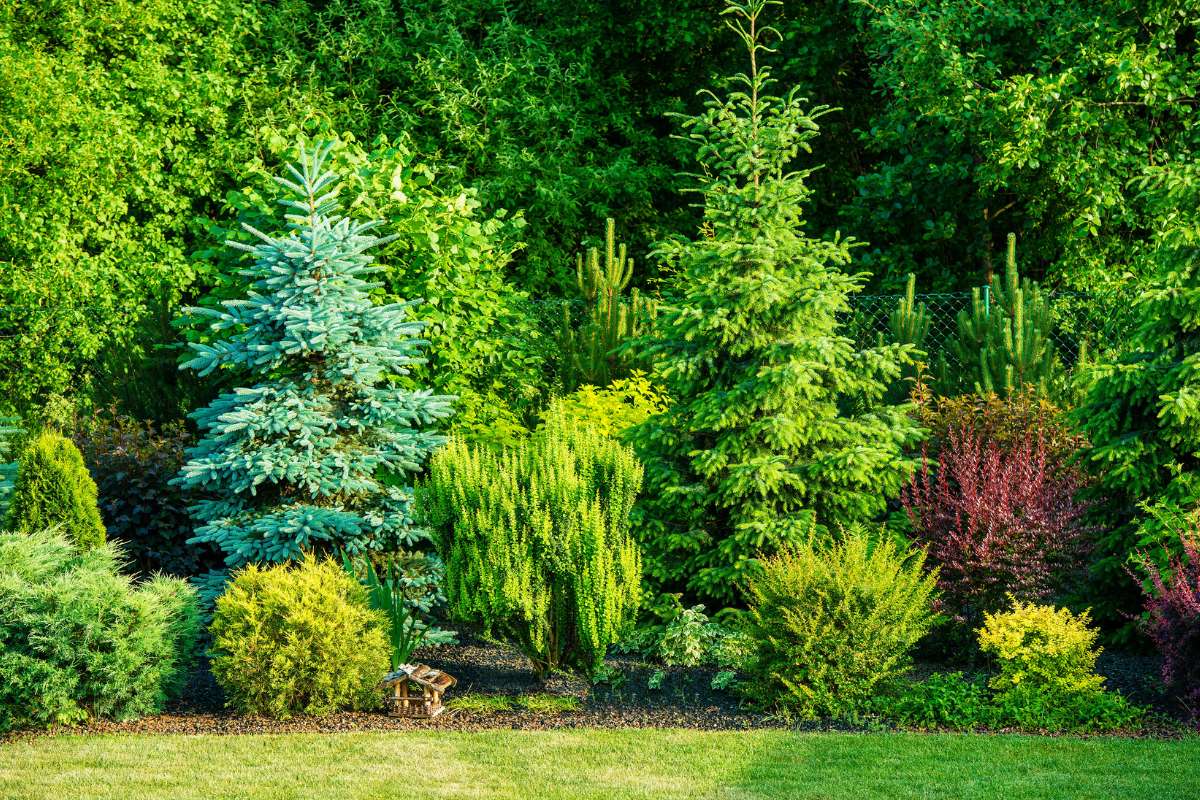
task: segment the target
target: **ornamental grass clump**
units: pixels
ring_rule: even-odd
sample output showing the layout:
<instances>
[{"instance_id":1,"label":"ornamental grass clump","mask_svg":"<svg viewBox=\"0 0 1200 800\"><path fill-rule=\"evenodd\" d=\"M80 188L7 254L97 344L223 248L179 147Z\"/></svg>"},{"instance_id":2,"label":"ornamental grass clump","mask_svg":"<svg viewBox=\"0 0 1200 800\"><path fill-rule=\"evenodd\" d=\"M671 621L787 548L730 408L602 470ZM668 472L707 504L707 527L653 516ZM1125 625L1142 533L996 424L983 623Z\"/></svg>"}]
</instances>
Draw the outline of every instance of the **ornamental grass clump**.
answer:
<instances>
[{"instance_id":1,"label":"ornamental grass clump","mask_svg":"<svg viewBox=\"0 0 1200 800\"><path fill-rule=\"evenodd\" d=\"M382 697L376 688L389 667L389 649L382 614L369 608L366 589L335 562L308 557L296 565L247 566L235 574L224 594L217 599L211 627L211 669L232 708L282 719L297 714L323 714L345 709L368 709L379 705Z\"/></svg>"},{"instance_id":2,"label":"ornamental grass clump","mask_svg":"<svg viewBox=\"0 0 1200 800\"><path fill-rule=\"evenodd\" d=\"M529 659L540 677L560 668L576 668L592 674L637 608L641 594L640 552L629 531L629 512L641 485L642 469L631 451L590 426L578 426L556 414L536 433L516 447L500 450L454 441L432 460L429 478L420 491L421 508L435 534L445 566L445 590L452 613L460 620L479 623L485 630L514 642Z\"/></svg>"},{"instance_id":3,"label":"ornamental grass clump","mask_svg":"<svg viewBox=\"0 0 1200 800\"><path fill-rule=\"evenodd\" d=\"M81 722L90 718L123 719L160 712L166 700L180 688L194 655L199 624L195 591L179 579L159 577L135 587L119 568L124 556L113 543L84 548L60 532L39 531L31 533L0 533L0 730Z\"/></svg>"},{"instance_id":4,"label":"ornamental grass clump","mask_svg":"<svg viewBox=\"0 0 1200 800\"><path fill-rule=\"evenodd\" d=\"M877 685L902 675L910 664L910 650L932 625L936 574L924 572L924 553L906 553L890 539L877 539L858 527L847 531L840 542L822 542L810 540L762 561L761 572L749 582L747 626L752 652L745 670L756 701L777 705L804 718L846 716L866 710Z\"/></svg>"}]
</instances>

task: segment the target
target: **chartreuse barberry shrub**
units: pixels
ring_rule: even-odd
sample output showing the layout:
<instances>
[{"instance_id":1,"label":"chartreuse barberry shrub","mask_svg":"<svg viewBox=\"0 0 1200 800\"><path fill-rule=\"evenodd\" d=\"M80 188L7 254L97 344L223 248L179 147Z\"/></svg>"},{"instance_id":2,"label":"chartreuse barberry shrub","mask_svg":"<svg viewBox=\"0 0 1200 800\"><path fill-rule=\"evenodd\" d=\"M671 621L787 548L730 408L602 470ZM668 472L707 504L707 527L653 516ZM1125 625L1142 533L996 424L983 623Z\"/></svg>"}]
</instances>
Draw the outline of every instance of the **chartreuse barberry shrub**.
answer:
<instances>
[{"instance_id":1,"label":"chartreuse barberry shrub","mask_svg":"<svg viewBox=\"0 0 1200 800\"><path fill-rule=\"evenodd\" d=\"M1060 461L1045 439L1031 433L1012 444L1003 445L966 428L949 431L935 467L927 460L901 496L914 539L927 548L930 561L939 567L940 608L962 628L978 626L984 614L1006 608L1010 596L1023 601L1048 600L1079 584L1088 543L1087 504L1076 498L1083 481L1077 469Z\"/></svg>"},{"instance_id":2,"label":"chartreuse barberry shrub","mask_svg":"<svg viewBox=\"0 0 1200 800\"><path fill-rule=\"evenodd\" d=\"M1181 554L1170 559L1166 567L1160 567L1147 557L1143 557L1143 565L1149 575L1145 604L1146 616L1145 631L1163 657L1162 673L1163 683L1181 702L1193 721L1200 722L1200 530L1193 521L1192 525L1180 534Z\"/></svg>"},{"instance_id":3,"label":"chartreuse barberry shrub","mask_svg":"<svg viewBox=\"0 0 1200 800\"><path fill-rule=\"evenodd\" d=\"M197 526L193 542L219 545L229 565L292 560L306 551L389 552L417 546L425 534L412 524L411 491L404 481L444 439L425 427L449 414L450 398L420 389L401 389L394 382L420 360L422 324L409 318L410 302L377 305L371 297L380 270L369 251L386 241L373 233L378 223L353 221L340 211L338 176L326 168L329 145L301 149L299 164L288 166L288 176L276 178L287 213L287 232L275 236L250 228L257 244L229 244L254 256L244 269L245 297L190 311L206 321L207 339L188 343L194 353L183 366L202 377L227 370L240 385L192 414L201 436L178 477L179 486L208 496L191 507Z\"/></svg>"},{"instance_id":4,"label":"chartreuse barberry shrub","mask_svg":"<svg viewBox=\"0 0 1200 800\"><path fill-rule=\"evenodd\" d=\"M673 239L660 244L659 255L676 269L673 296L660 307L653 335L645 340L646 356L656 365L653 379L672 398L673 406L634 431L634 441L646 464L647 488L634 520L646 554L648 575L657 587L727 603L734 600L739 581L754 570L758 555L801 543L814 531L877 517L906 481L915 463L904 454L920 433L904 405L887 405L884 394L912 357L912 345L891 345L859 351L840 329L852 294L860 290L864 276L844 272L851 259L851 241L814 239L804 234L807 169L796 162L817 134L824 107L806 110L801 97L771 97L769 71L758 66L776 32L762 23L768 0L727 3L724 14L750 55L751 71L733 77L734 88L724 99L710 94L703 111L682 124L699 162L694 188L703 206L703 233L693 240Z\"/></svg>"},{"instance_id":5,"label":"chartreuse barberry shrub","mask_svg":"<svg viewBox=\"0 0 1200 800\"><path fill-rule=\"evenodd\" d=\"M180 421L159 426L120 414L110 409L75 422L74 439L98 487L100 512L110 537L122 541L123 552L131 561L131 567L143 574L162 572L185 577L198 575L222 565L221 552L213 546L187 543L194 529L188 507L195 500L173 481L186 459L186 448L194 443L194 438Z\"/></svg>"},{"instance_id":6,"label":"chartreuse barberry shrub","mask_svg":"<svg viewBox=\"0 0 1200 800\"><path fill-rule=\"evenodd\" d=\"M1145 504L1168 514L1192 508L1200 494L1200 334L1200 164L1191 159L1148 171L1142 197L1169 221L1158 233L1151 253L1157 272L1154 282L1135 300L1139 324L1127 343L1129 353L1116 363L1095 368L1097 377L1078 413L1079 423L1092 444L1088 456L1097 480L1095 494L1106 513L1104 535L1099 538L1093 577L1093 593L1099 618L1108 623L1126 622L1139 606L1137 588L1126 572L1146 552L1161 560L1159 554L1178 552L1178 536L1157 523L1155 515L1142 511Z\"/></svg>"},{"instance_id":7,"label":"chartreuse barberry shrub","mask_svg":"<svg viewBox=\"0 0 1200 800\"><path fill-rule=\"evenodd\" d=\"M1073 615L1068 609L1014 601L1010 610L986 615L978 636L981 650L995 660L999 670L989 681L998 718L1002 724L1028 729L1069 730L1095 730L1125 727L1136 722L1142 714L1141 710L1127 703L1121 695L1104 691L1104 678L1095 672L1096 659L1101 651L1096 645L1100 631L1091 627L1088 612Z\"/></svg>"},{"instance_id":8,"label":"chartreuse barberry shrub","mask_svg":"<svg viewBox=\"0 0 1200 800\"><path fill-rule=\"evenodd\" d=\"M453 616L514 642L530 660L539 677L559 668L575 668L592 674L637 609L641 594L640 551L629 530L629 513L641 485L642 469L631 450L591 427L556 416L521 444L501 450L454 441L432 459L428 479L420 488L421 510L434 532L445 567L445 590Z\"/></svg>"},{"instance_id":9,"label":"chartreuse barberry shrub","mask_svg":"<svg viewBox=\"0 0 1200 800\"><path fill-rule=\"evenodd\" d=\"M342 709L365 709L377 706L382 697L375 688L389 667L389 650L382 614L369 608L365 587L333 560L308 556L298 563L261 567L253 563L236 572L223 595L218 597L210 629L213 641L210 650L211 667L232 708L283 719L296 714L326 714Z\"/></svg>"},{"instance_id":10,"label":"chartreuse barberry shrub","mask_svg":"<svg viewBox=\"0 0 1200 800\"><path fill-rule=\"evenodd\" d=\"M543 424L556 415L594 428L607 435L622 439L629 430L667 409L670 400L649 381L645 373L635 370L627 377L617 379L602 388L591 385L584 385L567 395L553 399L542 415Z\"/></svg>"},{"instance_id":11,"label":"chartreuse barberry shrub","mask_svg":"<svg viewBox=\"0 0 1200 800\"><path fill-rule=\"evenodd\" d=\"M801 542L763 560L760 572L749 580L746 628L752 650L745 669L756 700L777 705L804 718L849 715L865 710L877 685L902 675L910 664L910 651L933 623L932 601L935 595L936 572L924 572L924 553L905 554L892 540L875 537L856 527L833 543L816 538Z\"/></svg>"},{"instance_id":12,"label":"chartreuse barberry shrub","mask_svg":"<svg viewBox=\"0 0 1200 800\"><path fill-rule=\"evenodd\" d=\"M195 592L182 580L160 577L135 587L120 571L122 555L115 544L100 544L84 549L60 532L42 531L24 534L0 532L0 732L15 728L80 722L90 718L123 719L161 711L167 698L180 687L194 653L198 629Z\"/></svg>"},{"instance_id":13,"label":"chartreuse barberry shrub","mask_svg":"<svg viewBox=\"0 0 1200 800\"><path fill-rule=\"evenodd\" d=\"M79 451L69 439L54 431L45 431L28 443L21 455L7 513L7 526L9 530L29 533L58 527L82 548L98 546L105 542L106 532L97 504L98 492Z\"/></svg>"}]
</instances>

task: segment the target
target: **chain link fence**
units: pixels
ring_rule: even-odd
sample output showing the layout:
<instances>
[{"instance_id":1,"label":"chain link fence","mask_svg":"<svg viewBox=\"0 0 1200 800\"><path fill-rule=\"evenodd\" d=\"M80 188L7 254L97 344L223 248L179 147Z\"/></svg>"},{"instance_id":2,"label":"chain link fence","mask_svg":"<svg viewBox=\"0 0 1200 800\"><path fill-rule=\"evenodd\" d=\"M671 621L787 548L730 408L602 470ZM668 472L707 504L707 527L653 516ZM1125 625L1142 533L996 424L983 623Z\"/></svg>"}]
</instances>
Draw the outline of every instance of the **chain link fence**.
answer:
<instances>
[{"instance_id":1,"label":"chain link fence","mask_svg":"<svg viewBox=\"0 0 1200 800\"><path fill-rule=\"evenodd\" d=\"M1050 303L1053 325L1050 335L1064 366L1071 369L1085 352L1090 360L1112 360L1124 353L1137 322L1133 307L1138 292L1131 290L1112 290L1104 292L1052 292L1045 295ZM929 331L923 343L926 363L933 365L943 358L951 368L960 366L951 345L959 332L958 315L972 313L973 291L918 294L913 297L918 308L923 304L929 316ZM852 310L844 331L862 348L893 340L891 316L904 296L897 294L881 295L855 295L850 298ZM561 330L565 305L575 325L586 315L586 304L577 297L569 300L528 298L522 305L539 329L548 345L553 343ZM981 302L992 307L988 287L978 287Z\"/></svg>"},{"instance_id":2,"label":"chain link fence","mask_svg":"<svg viewBox=\"0 0 1200 800\"><path fill-rule=\"evenodd\" d=\"M1133 292L1112 291L1105 293L1057 292L1047 294L1053 322L1050 336L1064 365L1070 368L1085 354L1090 358L1110 359L1120 355L1130 338L1136 323ZM976 292L985 308L992 306L988 287L965 292L914 294L916 308L924 306L929 318L929 331L923 344L927 363L934 363L943 357L950 366L960 366L951 344L959 333L959 314L972 314L973 298ZM904 295L858 295L851 298L853 312L848 322L848 333L862 347L893 339L891 319Z\"/></svg>"}]
</instances>

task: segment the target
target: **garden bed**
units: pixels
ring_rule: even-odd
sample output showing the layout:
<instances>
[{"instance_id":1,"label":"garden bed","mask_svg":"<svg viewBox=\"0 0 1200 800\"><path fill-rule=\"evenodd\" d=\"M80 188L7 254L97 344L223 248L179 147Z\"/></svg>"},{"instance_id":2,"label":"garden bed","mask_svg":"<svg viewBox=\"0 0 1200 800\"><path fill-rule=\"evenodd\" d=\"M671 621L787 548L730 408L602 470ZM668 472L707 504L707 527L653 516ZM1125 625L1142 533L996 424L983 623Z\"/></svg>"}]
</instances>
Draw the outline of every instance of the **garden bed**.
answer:
<instances>
[{"instance_id":1,"label":"garden bed","mask_svg":"<svg viewBox=\"0 0 1200 800\"><path fill-rule=\"evenodd\" d=\"M225 708L223 694L204 664L193 673L180 698L170 704L167 713L125 722L93 721L81 730L94 733L226 734L422 730L476 731L500 729L529 730L596 728L663 728L705 730L793 729L814 730L859 730L879 725L820 722L798 723L745 706L734 692L711 689L711 669L669 669L659 689L648 686L657 667L630 656L616 656L606 662L622 676L615 683L592 686L580 678L558 675L539 683L520 654L505 645L466 636L460 645L425 648L418 658L458 677L458 685L447 695L447 712L430 721L393 717L381 712L343 712L318 717L300 716L285 720L242 714ZM1170 712L1153 688L1159 663L1155 657L1105 652L1097 665L1110 686L1139 703L1153 705L1158 712ZM547 696L578 700L576 710L533 710L514 703L508 710L481 709L487 699L543 698ZM1166 720L1160 720L1138 735L1172 736L1180 731ZM914 668L921 675L946 667L925 662ZM466 698L483 702L465 702L469 709L455 705ZM57 733L80 732L79 728L60 728Z\"/></svg>"}]
</instances>

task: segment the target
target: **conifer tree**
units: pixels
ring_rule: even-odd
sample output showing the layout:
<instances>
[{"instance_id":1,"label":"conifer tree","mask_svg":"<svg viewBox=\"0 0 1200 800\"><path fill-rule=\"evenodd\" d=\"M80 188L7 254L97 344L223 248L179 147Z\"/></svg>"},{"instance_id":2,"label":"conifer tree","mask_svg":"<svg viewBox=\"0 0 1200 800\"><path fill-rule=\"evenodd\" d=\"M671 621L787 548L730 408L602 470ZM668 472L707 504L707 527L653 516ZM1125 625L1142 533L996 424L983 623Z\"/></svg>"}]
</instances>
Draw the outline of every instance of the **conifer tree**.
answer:
<instances>
[{"instance_id":1,"label":"conifer tree","mask_svg":"<svg viewBox=\"0 0 1200 800\"><path fill-rule=\"evenodd\" d=\"M645 343L659 382L675 402L671 409L634 430L634 440L646 463L646 490L636 514L649 577L661 587L723 601L733 600L740 578L757 564L755 560L812 534L881 514L888 497L897 494L915 464L903 452L920 434L903 405L887 405L883 395L913 357L913 345L892 344L859 351L839 328L839 316L849 313L848 295L860 290L865 276L844 272L851 260L851 239L818 240L804 235L803 203L811 196L805 182L812 169L795 169L796 157L808 152L825 107L806 110L794 91L781 99L767 94L772 80L758 62L778 33L760 20L771 0L728 2L723 14L748 51L750 70L733 78L731 91L723 99L710 92L703 112L682 122L701 167L694 178L705 218L697 239L668 241L658 249L679 271L674 295L659 312L655 336Z\"/></svg>"},{"instance_id":2,"label":"conifer tree","mask_svg":"<svg viewBox=\"0 0 1200 800\"><path fill-rule=\"evenodd\" d=\"M257 243L227 242L255 258L241 273L249 283L245 299L223 301L218 308L188 309L205 319L212 340L190 343L194 356L181 366L206 376L221 368L253 383L226 393L193 414L201 435L177 481L210 497L192 507L198 526L193 541L217 543L230 565L291 560L303 552L341 550L353 554L396 550L417 544L425 534L412 525L411 490L405 480L444 439L424 427L449 414L450 397L398 389L393 380L421 361L421 323L408 319L410 302L378 305L371 300L375 267L369 250L389 240L373 234L376 222L355 222L341 214L337 176L325 167L330 146L301 150L299 165L288 165L289 177L275 178L283 192L287 233L273 236L245 225Z\"/></svg>"},{"instance_id":3,"label":"conifer tree","mask_svg":"<svg viewBox=\"0 0 1200 800\"><path fill-rule=\"evenodd\" d=\"M7 513L7 529L30 534L53 528L59 529L81 548L86 549L105 544L106 532L98 506L98 491L80 452L73 442L55 431L46 430L31 440L20 455Z\"/></svg>"},{"instance_id":4,"label":"conifer tree","mask_svg":"<svg viewBox=\"0 0 1200 800\"><path fill-rule=\"evenodd\" d=\"M1049 301L1036 282L1020 276L1016 262L1016 236L1010 233L1007 243L1005 276L992 276L986 303L978 289L972 290L972 307L957 314L958 336L949 343L950 350L962 369L952 370L944 359L939 365L938 388L945 396L968 393L1009 395L1028 388L1041 396L1047 395L1062 375L1063 369L1052 339L1053 317Z\"/></svg>"}]
</instances>

